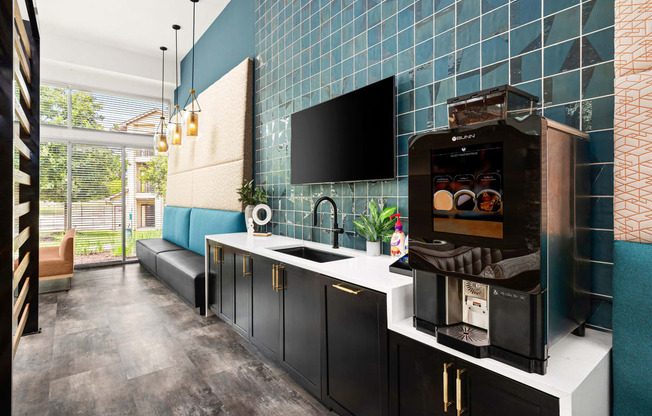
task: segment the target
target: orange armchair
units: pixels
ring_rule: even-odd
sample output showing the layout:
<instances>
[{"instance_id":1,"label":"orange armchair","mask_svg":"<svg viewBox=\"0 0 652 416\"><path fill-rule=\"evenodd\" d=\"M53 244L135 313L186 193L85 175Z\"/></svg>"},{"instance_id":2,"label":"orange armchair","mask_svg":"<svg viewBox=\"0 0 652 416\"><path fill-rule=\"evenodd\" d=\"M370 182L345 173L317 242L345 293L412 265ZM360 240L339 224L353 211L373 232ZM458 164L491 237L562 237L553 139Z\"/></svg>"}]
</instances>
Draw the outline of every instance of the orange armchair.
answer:
<instances>
[{"instance_id":1,"label":"orange armchair","mask_svg":"<svg viewBox=\"0 0 652 416\"><path fill-rule=\"evenodd\" d=\"M75 229L70 229L64 235L61 243L59 247L39 247L39 293L45 293L70 289L74 265L74 249Z\"/></svg>"}]
</instances>

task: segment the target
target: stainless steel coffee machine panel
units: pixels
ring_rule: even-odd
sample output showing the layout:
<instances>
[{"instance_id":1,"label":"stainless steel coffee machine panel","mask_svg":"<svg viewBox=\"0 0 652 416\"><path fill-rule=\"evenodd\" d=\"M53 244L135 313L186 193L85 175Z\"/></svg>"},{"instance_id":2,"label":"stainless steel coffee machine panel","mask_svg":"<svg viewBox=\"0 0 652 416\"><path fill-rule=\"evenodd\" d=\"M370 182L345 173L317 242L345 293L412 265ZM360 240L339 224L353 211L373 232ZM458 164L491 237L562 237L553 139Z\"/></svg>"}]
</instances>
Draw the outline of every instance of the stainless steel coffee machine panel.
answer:
<instances>
[{"instance_id":1,"label":"stainless steel coffee machine panel","mask_svg":"<svg viewBox=\"0 0 652 416\"><path fill-rule=\"evenodd\" d=\"M581 333L589 312L588 293L590 274L587 249L590 245L588 227L590 213L589 199L588 135L537 115L519 113L519 117L509 117L411 137L409 144L409 179L410 265L415 271L415 324L418 329L437 335L439 342L478 357L490 356L530 372L545 373L548 347L572 330ZM467 112L456 120L484 119L477 112L479 99L474 95L474 106L456 106Z\"/></svg>"}]
</instances>

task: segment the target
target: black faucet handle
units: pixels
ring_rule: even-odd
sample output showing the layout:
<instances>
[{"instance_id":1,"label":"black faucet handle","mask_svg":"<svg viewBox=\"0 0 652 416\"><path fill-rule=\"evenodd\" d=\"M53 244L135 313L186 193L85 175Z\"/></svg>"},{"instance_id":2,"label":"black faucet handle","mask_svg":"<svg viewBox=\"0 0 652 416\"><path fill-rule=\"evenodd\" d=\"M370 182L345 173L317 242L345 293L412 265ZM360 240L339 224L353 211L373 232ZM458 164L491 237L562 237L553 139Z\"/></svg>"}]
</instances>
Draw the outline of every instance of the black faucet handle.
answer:
<instances>
[{"instance_id":1,"label":"black faucet handle","mask_svg":"<svg viewBox=\"0 0 652 416\"><path fill-rule=\"evenodd\" d=\"M333 231L335 233L342 234L344 233L344 229L342 228L334 228Z\"/></svg>"}]
</instances>

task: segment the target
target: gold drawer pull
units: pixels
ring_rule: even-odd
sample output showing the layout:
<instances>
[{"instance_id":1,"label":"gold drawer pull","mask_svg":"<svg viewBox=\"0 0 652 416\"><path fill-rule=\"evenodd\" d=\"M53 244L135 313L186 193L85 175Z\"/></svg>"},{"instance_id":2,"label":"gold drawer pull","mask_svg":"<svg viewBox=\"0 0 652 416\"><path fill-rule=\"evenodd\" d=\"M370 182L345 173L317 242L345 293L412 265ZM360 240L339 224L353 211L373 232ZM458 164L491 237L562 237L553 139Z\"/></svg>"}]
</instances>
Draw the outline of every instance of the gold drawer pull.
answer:
<instances>
[{"instance_id":1,"label":"gold drawer pull","mask_svg":"<svg viewBox=\"0 0 652 416\"><path fill-rule=\"evenodd\" d=\"M276 290L276 286L277 286L276 282L277 276L277 265L273 264L272 267L272 286L273 290Z\"/></svg>"},{"instance_id":2,"label":"gold drawer pull","mask_svg":"<svg viewBox=\"0 0 652 416\"><path fill-rule=\"evenodd\" d=\"M244 254L242 260L243 258L243 277L249 275L251 275L251 272L247 272L246 269L246 260L251 257L250 256L249 254Z\"/></svg>"},{"instance_id":3,"label":"gold drawer pull","mask_svg":"<svg viewBox=\"0 0 652 416\"><path fill-rule=\"evenodd\" d=\"M449 368L454 364L452 363L444 363L443 366L443 396L444 408L444 412L447 412L448 407L454 403L450 400L449 402L448 392L449 394L448 379L448 368Z\"/></svg>"},{"instance_id":4,"label":"gold drawer pull","mask_svg":"<svg viewBox=\"0 0 652 416\"><path fill-rule=\"evenodd\" d=\"M355 290L342 286L342 284L334 284L333 287L344 292L356 295L364 291L363 289Z\"/></svg>"},{"instance_id":5,"label":"gold drawer pull","mask_svg":"<svg viewBox=\"0 0 652 416\"><path fill-rule=\"evenodd\" d=\"M286 268L282 265L277 265L276 268L276 285L275 289L277 292L285 289L284 285L281 285L279 282L279 272L280 270L284 270Z\"/></svg>"},{"instance_id":6,"label":"gold drawer pull","mask_svg":"<svg viewBox=\"0 0 652 416\"><path fill-rule=\"evenodd\" d=\"M457 416L460 416L467 410L462 407L462 385L461 374L462 374L467 370L465 369L458 369L457 371L456 386L456 402Z\"/></svg>"},{"instance_id":7,"label":"gold drawer pull","mask_svg":"<svg viewBox=\"0 0 652 416\"><path fill-rule=\"evenodd\" d=\"M215 264L219 264L223 263L223 259L221 259L222 255L222 246L213 246L213 259Z\"/></svg>"}]
</instances>

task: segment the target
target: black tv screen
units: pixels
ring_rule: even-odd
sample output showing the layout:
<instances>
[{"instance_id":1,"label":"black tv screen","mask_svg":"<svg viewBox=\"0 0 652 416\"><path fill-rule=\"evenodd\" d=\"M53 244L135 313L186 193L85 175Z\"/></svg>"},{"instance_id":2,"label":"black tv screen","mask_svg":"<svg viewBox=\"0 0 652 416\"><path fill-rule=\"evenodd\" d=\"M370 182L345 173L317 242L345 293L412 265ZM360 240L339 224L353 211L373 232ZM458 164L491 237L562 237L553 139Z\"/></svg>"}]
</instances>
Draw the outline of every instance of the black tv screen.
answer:
<instances>
[{"instance_id":1,"label":"black tv screen","mask_svg":"<svg viewBox=\"0 0 652 416\"><path fill-rule=\"evenodd\" d=\"M307 184L391 179L395 177L396 166L395 113L395 89L394 76L375 83L293 114L291 118L291 184Z\"/></svg>"}]
</instances>

